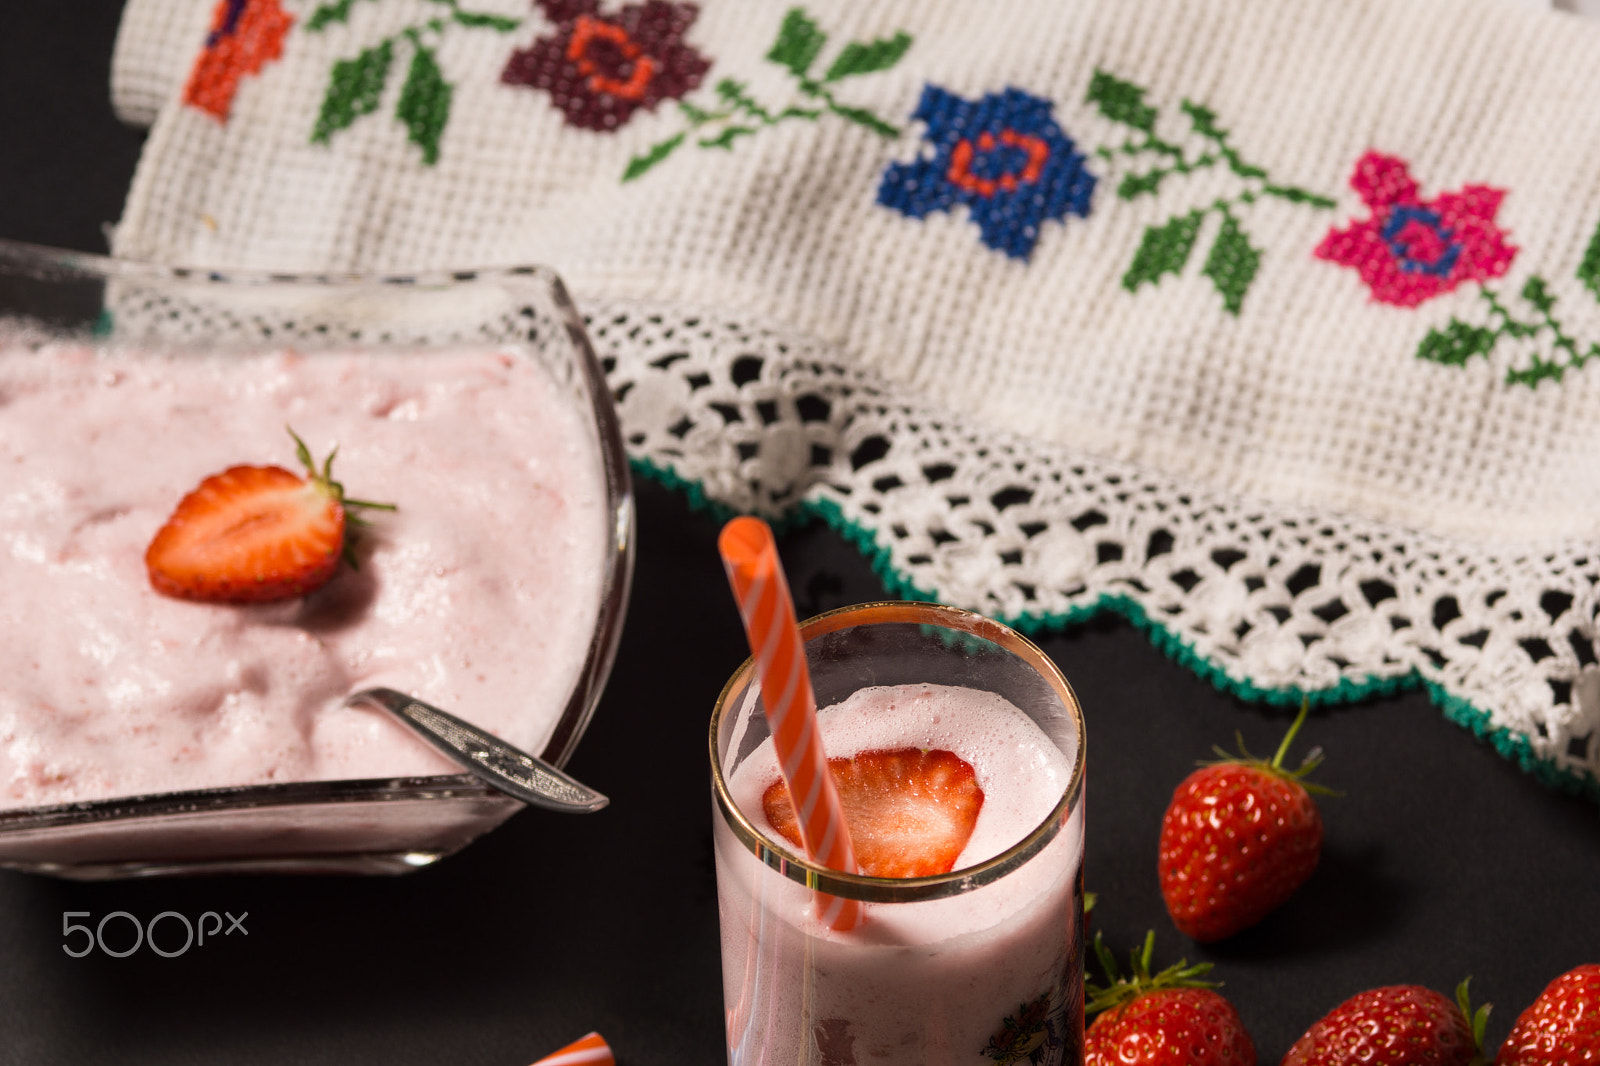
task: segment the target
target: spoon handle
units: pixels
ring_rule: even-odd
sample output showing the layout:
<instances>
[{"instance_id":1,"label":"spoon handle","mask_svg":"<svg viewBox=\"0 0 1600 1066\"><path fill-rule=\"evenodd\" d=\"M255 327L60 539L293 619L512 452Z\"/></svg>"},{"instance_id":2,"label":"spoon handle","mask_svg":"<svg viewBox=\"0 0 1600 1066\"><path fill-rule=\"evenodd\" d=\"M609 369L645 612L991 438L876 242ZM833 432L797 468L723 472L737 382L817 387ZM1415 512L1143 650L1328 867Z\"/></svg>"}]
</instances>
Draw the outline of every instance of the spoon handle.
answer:
<instances>
[{"instance_id":1,"label":"spoon handle","mask_svg":"<svg viewBox=\"0 0 1600 1066\"><path fill-rule=\"evenodd\" d=\"M371 688L349 696L346 703L372 705L393 714L448 757L490 785L530 804L563 812L597 812L609 803L608 798L541 760L451 714L390 688Z\"/></svg>"}]
</instances>

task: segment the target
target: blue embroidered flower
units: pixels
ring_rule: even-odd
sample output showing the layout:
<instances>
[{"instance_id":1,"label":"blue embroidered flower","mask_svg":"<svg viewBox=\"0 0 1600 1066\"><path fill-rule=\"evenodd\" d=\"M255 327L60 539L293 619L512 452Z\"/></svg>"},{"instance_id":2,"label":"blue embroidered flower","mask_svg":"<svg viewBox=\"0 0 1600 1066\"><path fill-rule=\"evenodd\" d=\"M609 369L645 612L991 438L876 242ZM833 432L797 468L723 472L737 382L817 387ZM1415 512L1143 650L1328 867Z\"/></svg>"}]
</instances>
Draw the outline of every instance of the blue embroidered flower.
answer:
<instances>
[{"instance_id":1,"label":"blue embroidered flower","mask_svg":"<svg viewBox=\"0 0 1600 1066\"><path fill-rule=\"evenodd\" d=\"M1087 217L1096 177L1084 167L1085 157L1054 121L1051 101L1011 88L971 102L929 83L912 117L926 123L925 137L934 153L910 163L893 163L885 170L878 193L878 202L915 219L965 203L985 245L1019 259L1027 259L1037 243L1043 221L1063 219L1069 213Z\"/></svg>"}]
</instances>

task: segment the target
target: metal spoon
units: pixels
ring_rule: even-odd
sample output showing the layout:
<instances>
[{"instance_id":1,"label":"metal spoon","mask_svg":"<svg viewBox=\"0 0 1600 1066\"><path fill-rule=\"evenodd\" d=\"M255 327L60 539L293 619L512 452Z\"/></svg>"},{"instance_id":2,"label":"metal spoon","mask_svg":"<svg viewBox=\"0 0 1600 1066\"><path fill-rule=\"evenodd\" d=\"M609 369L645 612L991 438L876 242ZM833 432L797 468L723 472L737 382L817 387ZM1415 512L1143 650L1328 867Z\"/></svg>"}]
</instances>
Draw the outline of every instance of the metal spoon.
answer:
<instances>
[{"instance_id":1,"label":"metal spoon","mask_svg":"<svg viewBox=\"0 0 1600 1066\"><path fill-rule=\"evenodd\" d=\"M346 699L347 705L369 705L388 712L412 728L439 751L488 784L530 804L562 812L585 813L601 810L610 802L607 797L591 789L534 756L524 752L489 733L446 712L397 691L379 687L356 692Z\"/></svg>"}]
</instances>

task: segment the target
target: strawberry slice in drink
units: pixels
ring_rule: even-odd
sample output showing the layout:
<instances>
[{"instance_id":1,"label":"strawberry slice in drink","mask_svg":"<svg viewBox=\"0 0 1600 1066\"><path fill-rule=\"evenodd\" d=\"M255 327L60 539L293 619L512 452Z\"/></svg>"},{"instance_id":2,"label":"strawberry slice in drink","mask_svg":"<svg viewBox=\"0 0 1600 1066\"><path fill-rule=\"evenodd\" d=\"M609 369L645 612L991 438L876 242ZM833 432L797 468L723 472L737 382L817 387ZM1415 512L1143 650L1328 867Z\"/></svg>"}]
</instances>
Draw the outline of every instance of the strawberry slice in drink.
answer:
<instances>
[{"instance_id":1,"label":"strawberry slice in drink","mask_svg":"<svg viewBox=\"0 0 1600 1066\"><path fill-rule=\"evenodd\" d=\"M861 874L896 879L949 873L971 836L985 797L971 765L948 750L901 749L864 751L852 757L830 759L828 764L837 788ZM798 849L802 843L792 801L782 779L773 783L763 794L763 810L772 828Z\"/></svg>"}]
</instances>

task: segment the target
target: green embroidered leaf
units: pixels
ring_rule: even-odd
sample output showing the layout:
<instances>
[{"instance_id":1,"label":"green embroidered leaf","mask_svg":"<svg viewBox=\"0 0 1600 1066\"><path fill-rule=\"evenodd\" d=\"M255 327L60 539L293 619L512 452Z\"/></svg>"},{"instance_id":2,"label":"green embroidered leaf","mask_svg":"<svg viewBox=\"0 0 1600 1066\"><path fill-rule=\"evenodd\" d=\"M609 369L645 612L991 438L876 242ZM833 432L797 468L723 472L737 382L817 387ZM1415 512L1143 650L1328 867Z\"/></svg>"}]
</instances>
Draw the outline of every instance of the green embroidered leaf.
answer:
<instances>
[{"instance_id":1,"label":"green embroidered leaf","mask_svg":"<svg viewBox=\"0 0 1600 1066\"><path fill-rule=\"evenodd\" d=\"M1146 229L1133 261L1121 281L1126 290L1135 291L1140 284L1157 282L1163 275L1180 272L1185 265L1192 249L1204 214L1197 210L1187 215L1174 217L1162 226L1151 226Z\"/></svg>"},{"instance_id":2,"label":"green embroidered leaf","mask_svg":"<svg viewBox=\"0 0 1600 1066\"><path fill-rule=\"evenodd\" d=\"M687 134L681 132L653 146L643 155L631 158L622 177L623 182L632 181L653 167L664 159L683 143Z\"/></svg>"},{"instance_id":3,"label":"green embroidered leaf","mask_svg":"<svg viewBox=\"0 0 1600 1066\"><path fill-rule=\"evenodd\" d=\"M1545 281L1537 275L1533 275L1528 280L1521 291L1522 297L1547 316L1553 310L1556 300L1549 292Z\"/></svg>"},{"instance_id":4,"label":"green embroidered leaf","mask_svg":"<svg viewBox=\"0 0 1600 1066\"><path fill-rule=\"evenodd\" d=\"M697 125L710 121L714 117L713 113L699 107L686 100L679 100L678 105L683 114L692 122Z\"/></svg>"},{"instance_id":5,"label":"green embroidered leaf","mask_svg":"<svg viewBox=\"0 0 1600 1066\"><path fill-rule=\"evenodd\" d=\"M1536 355L1528 367L1521 369L1508 369L1505 380L1506 384L1511 385L1519 384L1532 388L1536 387L1541 380L1550 379L1560 383L1564 375L1566 369L1563 365L1545 359Z\"/></svg>"},{"instance_id":6,"label":"green embroidered leaf","mask_svg":"<svg viewBox=\"0 0 1600 1066\"><path fill-rule=\"evenodd\" d=\"M1260 190L1263 194L1275 196L1292 203L1305 204L1317 207L1330 209L1337 205L1333 199L1293 186L1284 186L1268 183Z\"/></svg>"},{"instance_id":7,"label":"green embroidered leaf","mask_svg":"<svg viewBox=\"0 0 1600 1066\"><path fill-rule=\"evenodd\" d=\"M1418 358L1447 365L1462 366L1474 355L1487 355L1494 348L1499 335L1490 329L1468 325L1452 317L1445 330L1430 329L1419 345L1415 354Z\"/></svg>"},{"instance_id":8,"label":"green embroidered leaf","mask_svg":"<svg viewBox=\"0 0 1600 1066\"><path fill-rule=\"evenodd\" d=\"M1600 227L1597 228L1588 245L1576 275L1596 297L1600 299Z\"/></svg>"},{"instance_id":9,"label":"green embroidered leaf","mask_svg":"<svg viewBox=\"0 0 1600 1066\"><path fill-rule=\"evenodd\" d=\"M1144 103L1144 89L1132 83L1121 80L1101 70L1095 70L1087 96L1087 102L1095 104L1103 116L1147 133L1152 133L1158 113L1156 109Z\"/></svg>"},{"instance_id":10,"label":"green embroidered leaf","mask_svg":"<svg viewBox=\"0 0 1600 1066\"><path fill-rule=\"evenodd\" d=\"M392 58L392 41L386 40L377 46L366 50L355 58L337 61L331 70L328 84L311 139L315 143L326 143L332 133L345 129L358 118L376 110L384 88Z\"/></svg>"},{"instance_id":11,"label":"green embroidered leaf","mask_svg":"<svg viewBox=\"0 0 1600 1066\"><path fill-rule=\"evenodd\" d=\"M1120 199L1131 200L1141 195L1152 194L1157 191L1161 182L1173 172L1171 170L1157 169L1143 174L1129 174L1124 176L1117 189L1117 194Z\"/></svg>"},{"instance_id":12,"label":"green embroidered leaf","mask_svg":"<svg viewBox=\"0 0 1600 1066\"><path fill-rule=\"evenodd\" d=\"M1243 298L1259 268L1261 253L1250 245L1248 238L1231 215L1225 215L1219 234L1210 251L1202 273L1211 280L1224 301L1225 310L1234 315L1239 313Z\"/></svg>"},{"instance_id":13,"label":"green embroidered leaf","mask_svg":"<svg viewBox=\"0 0 1600 1066\"><path fill-rule=\"evenodd\" d=\"M858 124L866 127L887 138L897 137L900 131L874 114L863 109L840 105L829 101L829 111Z\"/></svg>"},{"instance_id":14,"label":"green embroidered leaf","mask_svg":"<svg viewBox=\"0 0 1600 1066\"><path fill-rule=\"evenodd\" d=\"M502 33L513 31L521 24L519 19L490 14L462 11L458 9L451 12L453 20L463 26L474 28L490 28Z\"/></svg>"},{"instance_id":15,"label":"green embroidered leaf","mask_svg":"<svg viewBox=\"0 0 1600 1066\"><path fill-rule=\"evenodd\" d=\"M810 66L827 41L827 36L806 14L802 8L796 7L787 11L776 41L765 58L787 67L796 77L804 77Z\"/></svg>"},{"instance_id":16,"label":"green embroidered leaf","mask_svg":"<svg viewBox=\"0 0 1600 1066\"><path fill-rule=\"evenodd\" d=\"M1224 140L1227 134L1216 126L1216 114L1208 108L1184 99L1180 106L1189 118L1196 133L1217 141Z\"/></svg>"},{"instance_id":17,"label":"green embroidered leaf","mask_svg":"<svg viewBox=\"0 0 1600 1066\"><path fill-rule=\"evenodd\" d=\"M731 78L725 78L718 82L715 88L717 95L730 106L747 114L764 124L772 124L774 119L770 112L746 92L745 84Z\"/></svg>"},{"instance_id":18,"label":"green embroidered leaf","mask_svg":"<svg viewBox=\"0 0 1600 1066\"><path fill-rule=\"evenodd\" d=\"M333 3L322 4L315 10L306 23L306 28L310 31L319 31L329 24L347 22L354 0L337 0Z\"/></svg>"},{"instance_id":19,"label":"green embroidered leaf","mask_svg":"<svg viewBox=\"0 0 1600 1066\"><path fill-rule=\"evenodd\" d=\"M440 139L449 117L453 88L445 79L432 50L420 45L416 47L396 109L396 116L406 125L410 142L422 148L424 164L433 165L438 161Z\"/></svg>"},{"instance_id":20,"label":"green embroidered leaf","mask_svg":"<svg viewBox=\"0 0 1600 1066\"><path fill-rule=\"evenodd\" d=\"M893 67L911 46L912 38L903 31L888 39L877 39L866 45L852 41L846 45L824 76L824 82L833 82L846 77L876 72Z\"/></svg>"},{"instance_id":21,"label":"green embroidered leaf","mask_svg":"<svg viewBox=\"0 0 1600 1066\"><path fill-rule=\"evenodd\" d=\"M726 127L715 137L701 139L698 143L703 147L731 149L733 143L738 137L754 134L757 130L752 127L732 125Z\"/></svg>"}]
</instances>

